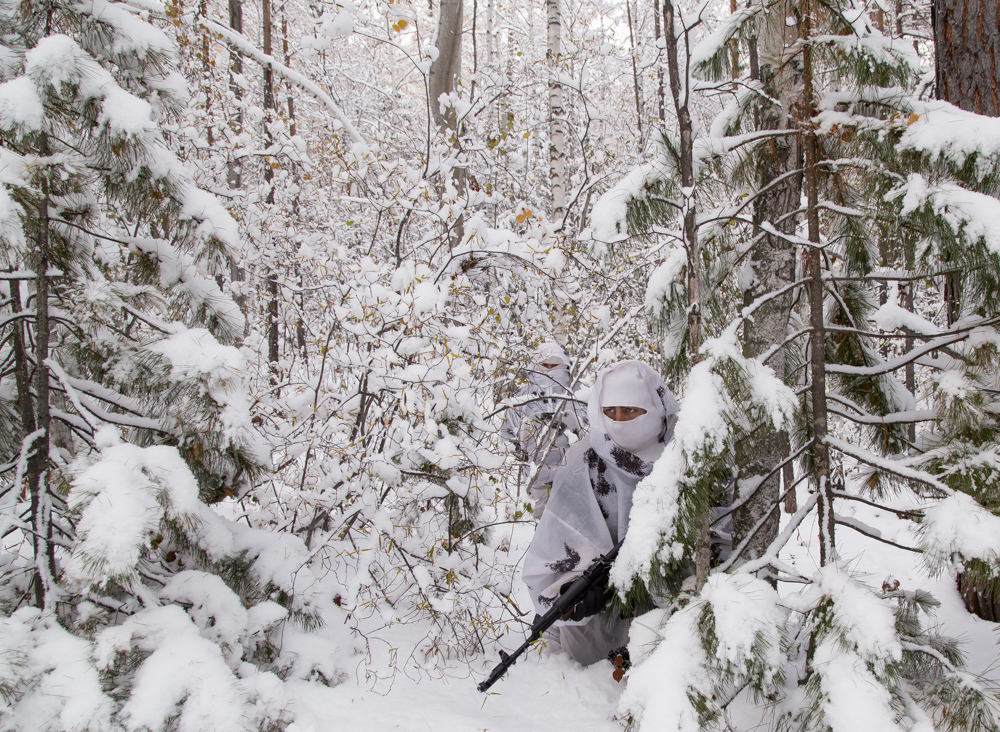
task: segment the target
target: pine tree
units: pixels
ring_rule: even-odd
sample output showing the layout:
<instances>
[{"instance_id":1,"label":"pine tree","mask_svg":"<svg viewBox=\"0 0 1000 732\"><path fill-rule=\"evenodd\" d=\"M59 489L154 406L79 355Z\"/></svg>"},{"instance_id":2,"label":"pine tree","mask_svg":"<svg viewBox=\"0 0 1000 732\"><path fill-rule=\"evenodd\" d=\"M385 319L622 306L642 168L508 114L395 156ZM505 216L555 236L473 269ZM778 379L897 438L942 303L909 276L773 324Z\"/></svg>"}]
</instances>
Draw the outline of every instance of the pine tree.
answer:
<instances>
[{"instance_id":1,"label":"pine tree","mask_svg":"<svg viewBox=\"0 0 1000 732\"><path fill-rule=\"evenodd\" d=\"M843 515L848 501L884 506L889 495L902 492L920 505L923 522L909 546L937 571L973 565L994 577L1000 556L992 507L994 360L996 312L988 291L1000 267L993 235L980 215L995 182L996 148L944 132L961 113L919 98L920 65L908 41L881 34L860 2L764 2L740 8L693 53L694 65L732 100L701 141L704 201L717 207L700 216L708 299L698 304L707 315L703 360L690 369L674 440L635 496L632 527L611 580L633 596L644 587L673 605L658 633L665 639L634 672L625 707L639 715L641 728L691 729L724 726L728 707L745 688L756 705L773 710L776 728L794 730L848 729L851 724L894 729L925 722L937 729L992 729L998 723L995 693L963 671L954 644L925 631L933 600L890 583L877 590L852 577L839 558L837 538L846 529L886 542L872 526ZM787 526L756 551L750 546L781 505L775 492L700 594L670 594L690 552L700 478L764 423L792 434L792 454L809 489ZM733 42L752 50L775 14L796 31L779 49L784 66L795 70L800 83L786 92L799 109L795 125L780 131L749 112L775 103L757 78L733 79ZM907 312L899 303L899 283L942 277L942 260L961 271L976 303L951 328ZM683 322L690 310L679 257L655 274L647 297L670 339L670 368L680 370L690 354ZM793 136L803 151L802 167L785 172L783 183L801 175L803 206L771 219L759 215L773 189L759 163L775 140ZM777 238L796 251L798 278L742 302L733 295L748 292L740 267L767 238ZM633 193L630 223L637 232L681 210L669 181L669 159ZM737 333L767 305L791 292L794 307L785 336L762 354L746 353ZM816 525L820 567L812 574L782 562L781 551L794 531ZM926 369L932 404L922 411L897 375L914 362ZM770 585L746 577L765 574L782 587L784 618L774 618L777 596ZM843 679L865 678L866 696L844 696ZM797 368L776 373L767 361L780 349ZM734 505L739 509L766 483L767 475ZM900 256L899 243L914 242L914 257ZM740 608L740 622L724 614L732 605ZM909 424L928 427L910 440ZM727 187L712 185L712 173L729 182ZM912 349L899 348L905 337L917 340ZM941 347L947 356L927 357Z\"/></svg>"},{"instance_id":2,"label":"pine tree","mask_svg":"<svg viewBox=\"0 0 1000 732\"><path fill-rule=\"evenodd\" d=\"M5 170L0 195L3 280L0 391L0 519L3 537L23 539L13 554L5 554L0 598L5 634L3 728L53 730L208 725L218 730L280 729L293 718L272 693L282 676L311 677L318 668L332 684L339 673L329 661L300 668L272 642L272 632L283 627L291 638L322 623L317 579L307 578L308 554L300 541L228 522L207 504L245 494L269 466L269 449L250 420L245 357L238 347L245 319L212 277L227 271L238 240L235 223L216 198L195 185L188 170L170 149L162 127L186 105L188 92L176 72L176 50L165 34L124 3L65 3L56 1L4 7L0 16L5 55L0 88L0 152Z\"/></svg>"},{"instance_id":3,"label":"pine tree","mask_svg":"<svg viewBox=\"0 0 1000 732\"><path fill-rule=\"evenodd\" d=\"M938 97L964 110L992 117L1000 117L1000 69L985 62L995 55L1000 42L1000 17L996 6L983 2L958 3L948 0L936 0L933 5L935 52L935 90ZM987 620L1000 621L1000 584L977 564L959 575L959 585L967 606L973 612ZM957 320L963 307L960 275L947 274L945 296L950 321ZM996 513L996 505L990 507Z\"/></svg>"}]
</instances>

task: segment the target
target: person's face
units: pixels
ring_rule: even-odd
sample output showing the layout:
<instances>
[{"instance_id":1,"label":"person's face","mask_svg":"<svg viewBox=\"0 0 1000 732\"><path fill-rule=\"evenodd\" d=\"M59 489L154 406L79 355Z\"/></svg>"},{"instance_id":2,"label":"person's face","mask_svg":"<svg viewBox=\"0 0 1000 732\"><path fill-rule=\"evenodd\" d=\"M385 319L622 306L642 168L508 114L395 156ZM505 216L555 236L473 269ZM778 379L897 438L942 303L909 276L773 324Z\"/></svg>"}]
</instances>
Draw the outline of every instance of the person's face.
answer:
<instances>
[{"instance_id":1,"label":"person's face","mask_svg":"<svg viewBox=\"0 0 1000 732\"><path fill-rule=\"evenodd\" d=\"M605 416L613 421L622 422L632 421L642 415L646 414L647 410L637 407L616 406L614 407L606 407L602 410Z\"/></svg>"},{"instance_id":2,"label":"person's face","mask_svg":"<svg viewBox=\"0 0 1000 732\"><path fill-rule=\"evenodd\" d=\"M550 371L562 365L561 362L556 361L552 362L544 362L539 365L543 366L546 369Z\"/></svg>"}]
</instances>

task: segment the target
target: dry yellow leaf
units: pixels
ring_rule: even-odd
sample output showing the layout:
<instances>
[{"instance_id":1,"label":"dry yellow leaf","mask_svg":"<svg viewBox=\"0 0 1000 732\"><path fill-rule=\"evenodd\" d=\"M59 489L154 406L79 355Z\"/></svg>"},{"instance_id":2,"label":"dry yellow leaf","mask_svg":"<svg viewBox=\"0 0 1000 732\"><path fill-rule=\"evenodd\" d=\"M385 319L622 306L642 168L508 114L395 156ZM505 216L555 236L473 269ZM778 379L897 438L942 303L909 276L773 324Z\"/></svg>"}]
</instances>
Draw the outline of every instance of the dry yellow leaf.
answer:
<instances>
[{"instance_id":1,"label":"dry yellow leaf","mask_svg":"<svg viewBox=\"0 0 1000 732\"><path fill-rule=\"evenodd\" d=\"M907 122L908 126L912 125L913 124L917 121L918 121L920 117L921 116L915 113L911 113L909 117Z\"/></svg>"}]
</instances>

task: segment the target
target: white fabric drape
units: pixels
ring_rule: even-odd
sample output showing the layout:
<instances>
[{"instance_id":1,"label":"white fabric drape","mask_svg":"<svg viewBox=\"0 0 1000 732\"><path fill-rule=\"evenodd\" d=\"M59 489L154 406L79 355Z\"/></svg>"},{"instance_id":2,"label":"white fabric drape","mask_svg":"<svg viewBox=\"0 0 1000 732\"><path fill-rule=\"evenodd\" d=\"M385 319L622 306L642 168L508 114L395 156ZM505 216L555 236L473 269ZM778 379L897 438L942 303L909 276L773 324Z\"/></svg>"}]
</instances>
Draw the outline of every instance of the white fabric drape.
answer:
<instances>
[{"instance_id":1,"label":"white fabric drape","mask_svg":"<svg viewBox=\"0 0 1000 732\"><path fill-rule=\"evenodd\" d=\"M621 448L610 436L601 406L640 406L636 405L602 405L602 386L607 375L620 369L633 374L638 388L645 389L650 396L647 425L659 438L658 454L671 438L679 406L662 379L646 365L636 361L626 361L605 369L598 377L587 406L592 432L566 453L566 464L556 472L551 497L525 558L522 578L529 589L537 613L544 613L558 595L561 586L579 576L599 556L610 550L627 531L635 486L653 469L651 463ZM576 623L561 620L546 639L565 649L575 660L585 664L593 663L624 646L627 641L628 622L620 618L609 618L605 612Z\"/></svg>"},{"instance_id":2,"label":"white fabric drape","mask_svg":"<svg viewBox=\"0 0 1000 732\"><path fill-rule=\"evenodd\" d=\"M580 436L587 428L587 414L582 405L573 400L573 393L570 387L570 372L568 368L556 368L548 370L536 365L537 370L529 373L529 382L516 393L513 399L527 402L507 410L500 434L507 440L516 445L524 461L522 468L522 480L527 480L533 465L538 467L528 489L533 501L536 518L543 515L556 470L565 463L565 455L570 443L570 434Z\"/></svg>"}]
</instances>

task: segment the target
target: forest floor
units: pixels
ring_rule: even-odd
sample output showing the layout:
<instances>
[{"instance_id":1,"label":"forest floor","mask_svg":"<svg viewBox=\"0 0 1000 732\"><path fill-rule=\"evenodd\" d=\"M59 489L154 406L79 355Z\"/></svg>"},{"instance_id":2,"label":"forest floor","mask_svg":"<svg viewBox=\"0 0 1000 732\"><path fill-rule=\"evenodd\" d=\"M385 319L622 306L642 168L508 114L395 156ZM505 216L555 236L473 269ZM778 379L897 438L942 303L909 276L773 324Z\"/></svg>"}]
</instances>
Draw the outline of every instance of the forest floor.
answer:
<instances>
[{"instance_id":1,"label":"forest floor","mask_svg":"<svg viewBox=\"0 0 1000 732\"><path fill-rule=\"evenodd\" d=\"M336 730L363 730L367 732L522 732L548 730L576 732L620 732L628 725L617 706L628 677L620 684L613 681L611 664L601 663L585 669L561 654L530 652L485 695L475 688L496 664L498 648L471 664L452 663L434 675L390 671L390 660L407 658L422 637L422 629L413 625L397 625L391 637L383 634L370 655L347 660L348 679L330 690L303 686L295 702L299 720L287 732L332 732ZM920 556L864 537L846 528L839 528L837 536L839 554L855 575L877 589L889 577L899 580L901 590L925 589L942 603L932 621L961 642L969 670L1000 684L1000 627L966 613L951 575L931 578L920 562ZM838 512L879 528L884 539L911 545L916 541L915 524L860 504L838 505ZM816 526L804 524L781 557L807 575L817 566ZM771 726L748 704L731 709L738 730L762 732ZM513 536L512 550L525 550L532 531L526 527ZM502 644L510 652L522 642L522 633L512 628ZM526 589L518 581L517 600L521 607L529 606Z\"/></svg>"}]
</instances>

